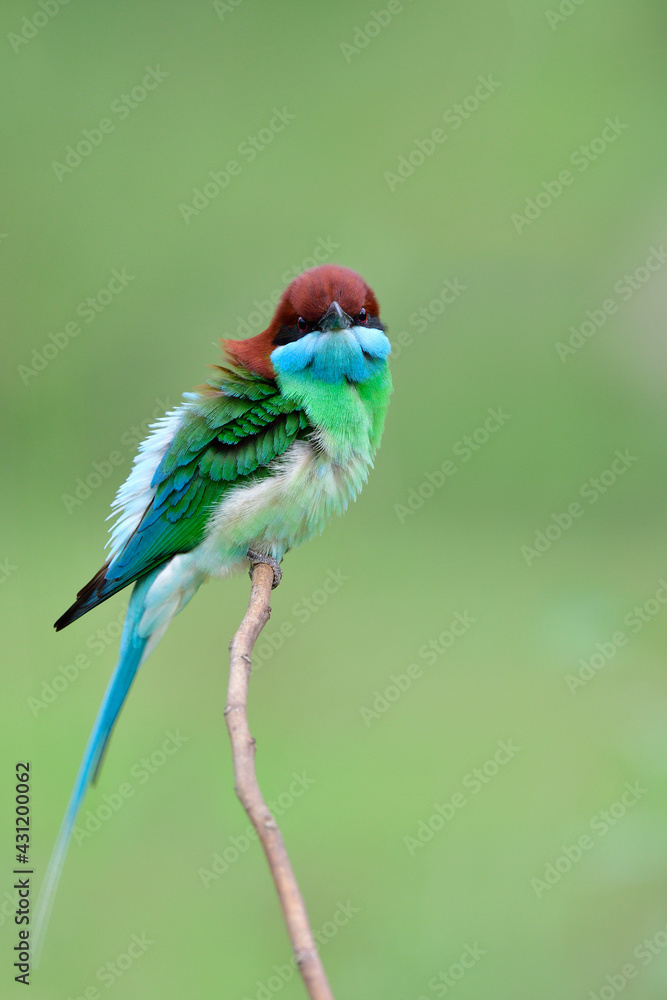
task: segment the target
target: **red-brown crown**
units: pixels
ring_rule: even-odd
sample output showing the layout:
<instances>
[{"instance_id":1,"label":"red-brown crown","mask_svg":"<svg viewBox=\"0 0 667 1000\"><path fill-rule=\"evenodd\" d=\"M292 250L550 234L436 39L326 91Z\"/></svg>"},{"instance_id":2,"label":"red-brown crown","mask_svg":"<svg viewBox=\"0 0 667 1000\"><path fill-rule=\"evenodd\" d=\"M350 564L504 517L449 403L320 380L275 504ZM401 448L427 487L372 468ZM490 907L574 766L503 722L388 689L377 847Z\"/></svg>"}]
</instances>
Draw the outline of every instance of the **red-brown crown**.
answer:
<instances>
[{"instance_id":1,"label":"red-brown crown","mask_svg":"<svg viewBox=\"0 0 667 1000\"><path fill-rule=\"evenodd\" d=\"M304 272L291 282L281 297L269 327L261 333L245 340L222 340L223 348L233 361L265 378L274 378L275 374L270 358L275 346L273 342L275 336L282 327L294 327L300 316L310 324L317 323L326 312L332 302L336 301L349 316L356 317L363 307L371 317L379 316L379 305L373 292L361 276L353 270L342 266L328 264L315 267Z\"/></svg>"}]
</instances>

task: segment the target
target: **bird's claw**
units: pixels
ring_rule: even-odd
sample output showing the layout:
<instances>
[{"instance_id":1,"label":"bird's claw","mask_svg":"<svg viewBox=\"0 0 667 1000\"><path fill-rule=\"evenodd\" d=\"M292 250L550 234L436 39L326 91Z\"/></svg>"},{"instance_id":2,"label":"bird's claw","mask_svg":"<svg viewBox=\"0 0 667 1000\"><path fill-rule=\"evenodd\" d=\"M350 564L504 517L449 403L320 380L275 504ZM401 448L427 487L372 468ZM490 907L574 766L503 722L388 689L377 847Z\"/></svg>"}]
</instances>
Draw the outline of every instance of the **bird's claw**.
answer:
<instances>
[{"instance_id":1,"label":"bird's claw","mask_svg":"<svg viewBox=\"0 0 667 1000\"><path fill-rule=\"evenodd\" d=\"M272 568L274 576L272 587L273 590L280 584L282 576L282 570L277 560L270 556L248 549L247 556L250 562L250 569L249 574L251 578L254 567L258 564L265 564Z\"/></svg>"}]
</instances>

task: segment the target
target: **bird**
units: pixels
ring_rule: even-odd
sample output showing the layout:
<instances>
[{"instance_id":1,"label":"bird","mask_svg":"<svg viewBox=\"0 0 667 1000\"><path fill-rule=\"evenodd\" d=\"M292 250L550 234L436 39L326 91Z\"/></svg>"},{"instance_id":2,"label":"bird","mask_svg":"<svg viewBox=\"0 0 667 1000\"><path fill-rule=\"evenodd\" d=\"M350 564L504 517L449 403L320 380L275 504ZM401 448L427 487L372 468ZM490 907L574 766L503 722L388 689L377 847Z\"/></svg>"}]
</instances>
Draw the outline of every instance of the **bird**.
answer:
<instances>
[{"instance_id":1,"label":"bird","mask_svg":"<svg viewBox=\"0 0 667 1000\"><path fill-rule=\"evenodd\" d=\"M187 605L202 583L266 561L274 570L274 587L280 581L282 559L289 550L322 531L331 516L342 514L366 481L382 436L392 384L388 363L390 344L374 292L358 272L336 264L324 264L302 272L284 290L267 329L245 340L221 340L222 358L205 384L183 395L181 403L153 424L112 504L109 558L54 625L60 631L126 587L133 585L121 636L119 655L92 729L39 894L34 953L39 954L74 827L85 794L98 777L112 731L138 670L161 638L173 617Z\"/></svg>"}]
</instances>

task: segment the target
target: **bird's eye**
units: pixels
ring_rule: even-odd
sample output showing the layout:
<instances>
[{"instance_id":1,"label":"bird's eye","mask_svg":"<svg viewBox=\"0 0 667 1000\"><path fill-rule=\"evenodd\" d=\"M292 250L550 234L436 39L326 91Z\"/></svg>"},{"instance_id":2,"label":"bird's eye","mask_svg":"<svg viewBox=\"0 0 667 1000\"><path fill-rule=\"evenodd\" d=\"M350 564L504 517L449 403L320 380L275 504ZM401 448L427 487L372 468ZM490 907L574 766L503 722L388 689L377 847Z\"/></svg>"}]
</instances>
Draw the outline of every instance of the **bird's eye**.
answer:
<instances>
[{"instance_id":1,"label":"bird's eye","mask_svg":"<svg viewBox=\"0 0 667 1000\"><path fill-rule=\"evenodd\" d=\"M301 333L306 333L308 329L309 325L307 321L303 317L299 317L297 321L297 327Z\"/></svg>"},{"instance_id":2,"label":"bird's eye","mask_svg":"<svg viewBox=\"0 0 667 1000\"><path fill-rule=\"evenodd\" d=\"M358 315L358 319L361 324L365 325L368 321L368 314L365 308L362 308Z\"/></svg>"}]
</instances>

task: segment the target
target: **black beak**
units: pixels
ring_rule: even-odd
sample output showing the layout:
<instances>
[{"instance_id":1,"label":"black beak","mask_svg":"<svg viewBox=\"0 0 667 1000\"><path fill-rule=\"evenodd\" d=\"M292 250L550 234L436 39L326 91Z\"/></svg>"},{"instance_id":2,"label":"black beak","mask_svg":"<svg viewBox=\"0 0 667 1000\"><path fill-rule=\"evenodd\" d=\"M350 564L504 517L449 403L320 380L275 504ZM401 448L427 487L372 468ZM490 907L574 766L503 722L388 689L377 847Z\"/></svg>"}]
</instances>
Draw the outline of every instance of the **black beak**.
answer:
<instances>
[{"instance_id":1,"label":"black beak","mask_svg":"<svg viewBox=\"0 0 667 1000\"><path fill-rule=\"evenodd\" d=\"M322 332L329 332L349 328L352 324L352 320L341 308L337 301L334 300L320 320L319 327Z\"/></svg>"}]
</instances>

